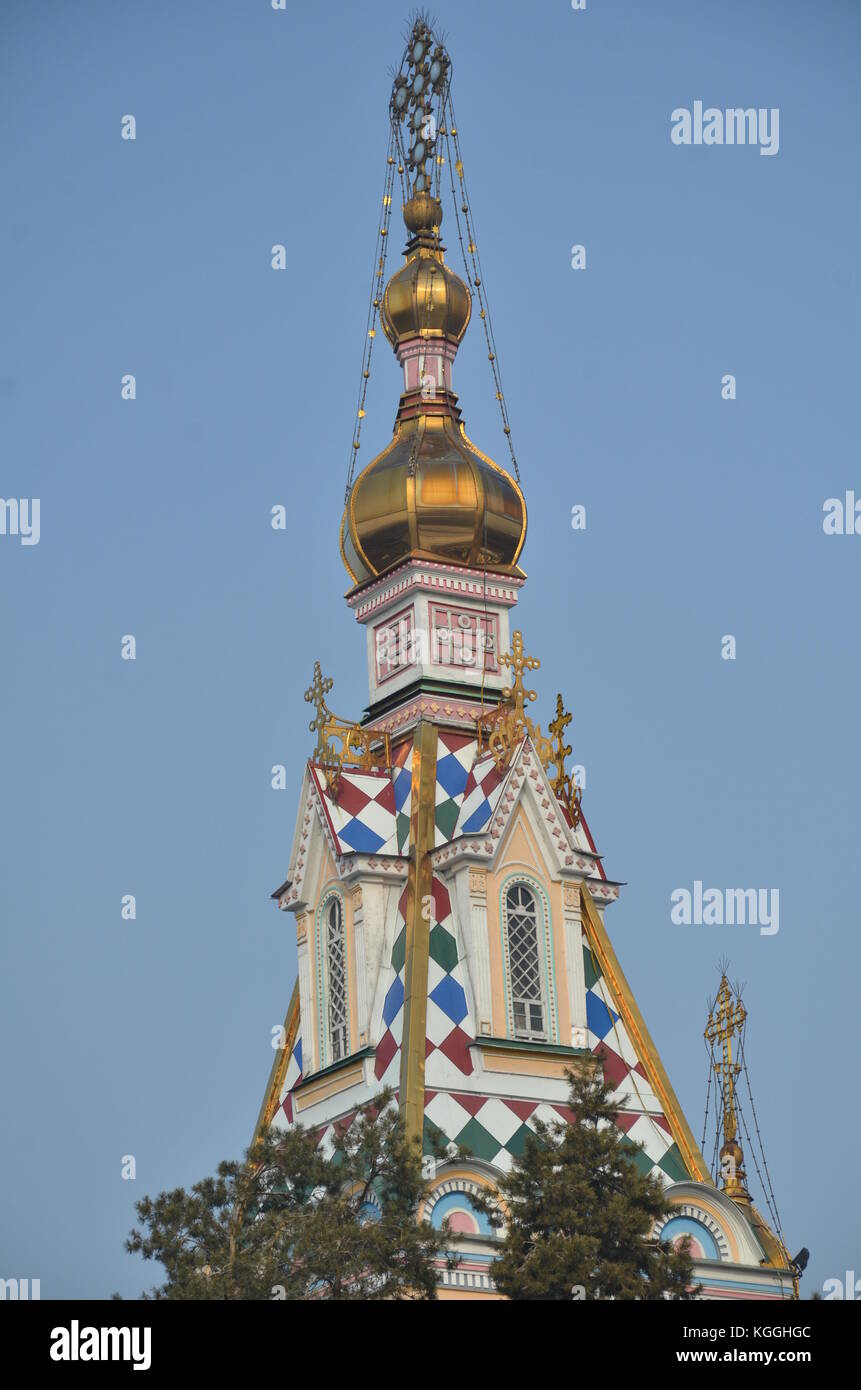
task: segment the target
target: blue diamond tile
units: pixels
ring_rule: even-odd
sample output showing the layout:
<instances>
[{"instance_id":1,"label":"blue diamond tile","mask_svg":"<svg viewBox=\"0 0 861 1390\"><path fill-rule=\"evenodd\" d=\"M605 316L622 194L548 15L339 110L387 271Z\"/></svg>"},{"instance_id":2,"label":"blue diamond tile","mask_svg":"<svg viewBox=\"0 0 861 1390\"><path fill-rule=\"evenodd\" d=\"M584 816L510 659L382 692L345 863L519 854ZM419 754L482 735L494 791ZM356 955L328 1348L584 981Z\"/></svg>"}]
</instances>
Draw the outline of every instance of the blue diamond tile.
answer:
<instances>
[{"instance_id":1,"label":"blue diamond tile","mask_svg":"<svg viewBox=\"0 0 861 1390\"><path fill-rule=\"evenodd\" d=\"M433 1001L455 1024L459 1024L468 1012L464 990L450 975L446 975L431 993L430 997Z\"/></svg>"},{"instance_id":2,"label":"blue diamond tile","mask_svg":"<svg viewBox=\"0 0 861 1390\"><path fill-rule=\"evenodd\" d=\"M397 773L393 780L396 811L400 811L405 803L410 791L412 776L410 768L404 768Z\"/></svg>"},{"instance_id":3,"label":"blue diamond tile","mask_svg":"<svg viewBox=\"0 0 861 1390\"><path fill-rule=\"evenodd\" d=\"M593 991L589 990L586 995L587 1017L588 1027L599 1039L603 1039L618 1018Z\"/></svg>"},{"instance_id":4,"label":"blue diamond tile","mask_svg":"<svg viewBox=\"0 0 861 1390\"><path fill-rule=\"evenodd\" d=\"M338 838L360 853L376 853L385 842L384 838L361 822L358 818L353 818L343 829L338 832Z\"/></svg>"},{"instance_id":5,"label":"blue diamond tile","mask_svg":"<svg viewBox=\"0 0 861 1390\"><path fill-rule=\"evenodd\" d=\"M384 1003L383 1016L387 1029L390 1025L402 1007L404 998L404 983L399 975L396 977L387 994Z\"/></svg>"},{"instance_id":6,"label":"blue diamond tile","mask_svg":"<svg viewBox=\"0 0 861 1390\"><path fill-rule=\"evenodd\" d=\"M485 799L475 812L467 819L462 828L462 833L468 834L477 832L484 827L491 813L491 804L489 800Z\"/></svg>"},{"instance_id":7,"label":"blue diamond tile","mask_svg":"<svg viewBox=\"0 0 861 1390\"><path fill-rule=\"evenodd\" d=\"M454 798L461 796L465 788L468 777L468 771L454 754L450 753L438 760L437 767L437 780L444 789L449 797Z\"/></svg>"}]
</instances>

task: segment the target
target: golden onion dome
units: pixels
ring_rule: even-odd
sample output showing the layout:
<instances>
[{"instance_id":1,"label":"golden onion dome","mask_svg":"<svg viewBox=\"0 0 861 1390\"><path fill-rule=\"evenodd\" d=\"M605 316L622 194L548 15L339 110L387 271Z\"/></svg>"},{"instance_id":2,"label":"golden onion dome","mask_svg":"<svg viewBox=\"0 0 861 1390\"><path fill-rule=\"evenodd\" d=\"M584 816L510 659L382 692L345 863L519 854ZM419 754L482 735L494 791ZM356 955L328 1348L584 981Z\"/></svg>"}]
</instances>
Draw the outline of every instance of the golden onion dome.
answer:
<instances>
[{"instance_id":1,"label":"golden onion dome","mask_svg":"<svg viewBox=\"0 0 861 1390\"><path fill-rule=\"evenodd\" d=\"M447 372L471 317L471 297L467 285L445 265L439 235L443 208L428 192L417 192L404 206L404 218L409 234L405 265L392 276L382 297L381 322L400 362L407 364L407 379L390 445L364 469L350 490L341 526L341 555L354 583L362 583L412 556L478 568L520 572L515 566L526 535L526 505L517 482L467 438ZM416 377L408 374L416 343L428 344L422 355L424 373L435 362L434 388L427 399Z\"/></svg>"},{"instance_id":2,"label":"golden onion dome","mask_svg":"<svg viewBox=\"0 0 861 1390\"><path fill-rule=\"evenodd\" d=\"M444 337L456 343L462 340L471 316L471 297L465 282L444 263L441 253L421 246L410 257L402 268L391 278L385 290L381 308L381 323L386 336L393 346L412 338Z\"/></svg>"},{"instance_id":3,"label":"golden onion dome","mask_svg":"<svg viewBox=\"0 0 861 1390\"><path fill-rule=\"evenodd\" d=\"M466 283L445 264L439 238L439 229L443 216L441 203L427 193L416 193L404 206L404 221L411 236L405 265L393 275L385 290L381 306L381 324L392 347L413 338L446 338L457 345L462 340L471 316L471 295Z\"/></svg>"},{"instance_id":4,"label":"golden onion dome","mask_svg":"<svg viewBox=\"0 0 861 1390\"><path fill-rule=\"evenodd\" d=\"M353 580L358 583L379 574L412 555L480 568L514 569L526 536L526 504L518 484L469 440L461 423L451 415L441 413L397 421L392 444L361 473L351 492L341 525L341 555Z\"/></svg>"}]
</instances>

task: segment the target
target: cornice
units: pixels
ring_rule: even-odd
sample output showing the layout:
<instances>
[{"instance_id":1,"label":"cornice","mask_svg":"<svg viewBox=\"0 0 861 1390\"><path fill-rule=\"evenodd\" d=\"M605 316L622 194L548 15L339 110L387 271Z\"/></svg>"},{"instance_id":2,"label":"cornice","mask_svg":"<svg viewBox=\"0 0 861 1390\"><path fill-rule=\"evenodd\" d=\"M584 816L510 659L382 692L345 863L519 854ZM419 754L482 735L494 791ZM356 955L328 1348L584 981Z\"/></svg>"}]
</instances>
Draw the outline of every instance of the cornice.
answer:
<instances>
[{"instance_id":1,"label":"cornice","mask_svg":"<svg viewBox=\"0 0 861 1390\"><path fill-rule=\"evenodd\" d=\"M437 594L442 593L481 600L487 599L504 607L511 607L517 602L518 592L526 578L511 574L503 575L490 570L483 572L467 566L455 566L433 561L424 561L411 558L382 577L369 581L347 595L347 602L359 621L363 621L409 592L416 591Z\"/></svg>"}]
</instances>

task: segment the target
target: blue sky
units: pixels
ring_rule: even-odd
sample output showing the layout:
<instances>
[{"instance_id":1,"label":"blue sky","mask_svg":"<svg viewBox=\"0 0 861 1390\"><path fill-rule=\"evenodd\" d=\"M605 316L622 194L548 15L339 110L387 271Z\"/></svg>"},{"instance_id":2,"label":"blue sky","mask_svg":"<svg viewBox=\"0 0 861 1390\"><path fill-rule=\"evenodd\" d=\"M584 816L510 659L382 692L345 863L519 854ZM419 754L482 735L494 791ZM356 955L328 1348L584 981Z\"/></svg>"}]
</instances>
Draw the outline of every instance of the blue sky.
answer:
<instances>
[{"instance_id":1,"label":"blue sky","mask_svg":"<svg viewBox=\"0 0 861 1390\"><path fill-rule=\"evenodd\" d=\"M4 750L0 827L4 1172L0 1235L5 1277L40 1278L43 1297L136 1295L159 1275L122 1251L136 1197L196 1180L249 1142L296 969L292 922L268 901L285 874L303 765L312 745L303 696L316 658L335 679L334 708L359 717L367 699L364 639L347 607L337 543L386 150L389 71L400 58L407 8L206 0L28 5L8 0L0 13L5 328L0 343L1 496L41 499L40 544L0 535ZM583 805L609 874L628 885L607 918L611 936L696 1136L701 1134L707 1071L702 1031L721 956L746 986L749 1062L772 1177L789 1246L812 1249L804 1293L861 1265L857 1205L858 820L861 537L824 535L822 503L861 485L857 443L859 8L848 0L625 3L441 3L434 12L449 37L459 129L530 523L518 624L543 665L535 680L543 720L561 689L574 713L574 755L588 773ZM670 112L694 104L780 108L780 152L671 144ZM673 925L669 895L694 883L780 889L780 930ZM470 437L501 462L506 452L477 323L457 359L455 380ZM362 440L365 463L390 438L400 372L380 338ZM287 271L270 269L271 244L287 245ZM270 789L274 763L287 766L289 791ZM122 374L135 373L137 400L120 400ZM571 271L572 244L587 246L587 270ZM137 661L120 660L121 636L136 636ZM135 894L137 921L121 921L120 899ZM289 508L286 532L268 524L277 503ZM737 376L737 400L721 400L723 374ZM586 531L570 529L573 505L587 506ZM137 117L136 142L119 138L125 114ZM721 660L722 635L736 636L737 660ZM136 1156L137 1181L120 1178L125 1154Z\"/></svg>"}]
</instances>

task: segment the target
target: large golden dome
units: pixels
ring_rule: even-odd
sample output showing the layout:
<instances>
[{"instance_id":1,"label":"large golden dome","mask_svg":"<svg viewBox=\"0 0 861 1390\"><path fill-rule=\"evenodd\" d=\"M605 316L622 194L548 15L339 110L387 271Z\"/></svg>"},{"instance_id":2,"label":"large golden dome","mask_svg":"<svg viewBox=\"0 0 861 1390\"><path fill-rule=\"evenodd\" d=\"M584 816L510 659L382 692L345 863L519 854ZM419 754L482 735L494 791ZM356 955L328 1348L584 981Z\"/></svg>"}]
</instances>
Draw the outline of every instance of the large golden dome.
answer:
<instances>
[{"instance_id":1,"label":"large golden dome","mask_svg":"<svg viewBox=\"0 0 861 1390\"><path fill-rule=\"evenodd\" d=\"M526 505L518 483L467 438L450 380L451 364L470 320L471 298L467 285L444 262L439 232L443 208L429 193L414 193L404 207L404 220L411 235L405 252L406 262L391 278L381 299L381 323L406 376L391 444L362 471L350 490L341 526L341 555L354 583L362 583L412 556L483 569L514 571L526 536Z\"/></svg>"},{"instance_id":2,"label":"large golden dome","mask_svg":"<svg viewBox=\"0 0 861 1390\"><path fill-rule=\"evenodd\" d=\"M509 474L476 448L457 419L444 414L418 416L396 422L394 438L388 448L363 471L351 491L341 526L341 554L354 582L360 582L390 568L411 555L481 568L514 568L526 535L526 506L521 490Z\"/></svg>"}]
</instances>

